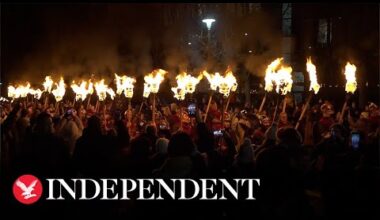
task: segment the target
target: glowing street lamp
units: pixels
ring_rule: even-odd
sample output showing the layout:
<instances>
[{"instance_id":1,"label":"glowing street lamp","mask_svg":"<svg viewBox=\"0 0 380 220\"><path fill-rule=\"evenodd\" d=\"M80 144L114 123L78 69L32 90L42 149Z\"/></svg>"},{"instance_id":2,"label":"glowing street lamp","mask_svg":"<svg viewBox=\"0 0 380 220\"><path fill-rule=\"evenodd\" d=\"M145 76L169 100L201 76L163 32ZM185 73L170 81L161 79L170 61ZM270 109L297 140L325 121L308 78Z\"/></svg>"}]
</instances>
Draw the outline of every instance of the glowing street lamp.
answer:
<instances>
[{"instance_id":1,"label":"glowing street lamp","mask_svg":"<svg viewBox=\"0 0 380 220\"><path fill-rule=\"evenodd\" d=\"M212 18L205 18L207 19L203 19L202 22L206 24L208 30L207 37L207 47L208 47L207 51L208 55L206 56L209 56L210 50L209 52L210 48L209 50L210 44L209 46L211 37L210 33L212 25L216 20Z\"/></svg>"},{"instance_id":2,"label":"glowing street lamp","mask_svg":"<svg viewBox=\"0 0 380 220\"><path fill-rule=\"evenodd\" d=\"M209 18L205 18L207 19L203 19L202 22L204 22L206 25L209 31L211 30L212 23L216 21L215 19Z\"/></svg>"}]
</instances>

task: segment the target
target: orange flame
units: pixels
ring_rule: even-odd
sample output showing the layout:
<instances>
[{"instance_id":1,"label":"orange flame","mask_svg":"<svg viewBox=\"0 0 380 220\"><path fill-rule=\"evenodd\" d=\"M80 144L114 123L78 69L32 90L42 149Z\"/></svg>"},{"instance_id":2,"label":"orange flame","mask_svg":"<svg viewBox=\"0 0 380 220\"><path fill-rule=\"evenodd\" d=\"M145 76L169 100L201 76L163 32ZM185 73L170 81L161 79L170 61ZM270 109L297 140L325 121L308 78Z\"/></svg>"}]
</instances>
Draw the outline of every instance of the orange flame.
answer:
<instances>
[{"instance_id":1,"label":"orange flame","mask_svg":"<svg viewBox=\"0 0 380 220\"><path fill-rule=\"evenodd\" d=\"M53 94L57 102L61 101L62 100L65 93L65 86L64 82L63 77L61 77L59 83L55 83L56 87L56 89L52 90L52 94Z\"/></svg>"},{"instance_id":2,"label":"orange flame","mask_svg":"<svg viewBox=\"0 0 380 220\"><path fill-rule=\"evenodd\" d=\"M29 93L33 95L35 97L33 98L40 99L43 91L42 91L39 89L29 89Z\"/></svg>"},{"instance_id":3,"label":"orange flame","mask_svg":"<svg viewBox=\"0 0 380 220\"><path fill-rule=\"evenodd\" d=\"M78 101L79 99L84 100L88 94L92 94L94 92L93 89L93 84L92 84L89 79L88 85L87 87L87 82L82 80L82 83L81 81L80 85L75 84L75 81L73 81L71 87L76 94L76 98L74 98Z\"/></svg>"},{"instance_id":4,"label":"orange flame","mask_svg":"<svg viewBox=\"0 0 380 220\"><path fill-rule=\"evenodd\" d=\"M164 79L164 75L168 72L167 71L160 69L156 69L158 70L151 71L153 72L146 76L145 75L144 80L145 82L149 88L149 94L150 92L154 93L157 93L159 89L159 87L161 83Z\"/></svg>"},{"instance_id":5,"label":"orange flame","mask_svg":"<svg viewBox=\"0 0 380 220\"><path fill-rule=\"evenodd\" d=\"M53 81L51 77L52 76L46 76L45 78L45 82L43 84L44 90L45 92L49 92L50 93L52 89L53 85Z\"/></svg>"},{"instance_id":6,"label":"orange flame","mask_svg":"<svg viewBox=\"0 0 380 220\"><path fill-rule=\"evenodd\" d=\"M357 87L356 76L355 77L356 70L356 66L347 62L346 66L345 67L345 73L344 73L346 78L346 82L345 91L348 93L352 93L352 94L356 91Z\"/></svg>"},{"instance_id":7,"label":"orange flame","mask_svg":"<svg viewBox=\"0 0 380 220\"><path fill-rule=\"evenodd\" d=\"M310 83L310 91L313 90L315 94L317 94L320 88L320 85L318 84L316 72L316 66L312 63L311 58L310 56L307 60L307 72L309 73Z\"/></svg>"},{"instance_id":8,"label":"orange flame","mask_svg":"<svg viewBox=\"0 0 380 220\"><path fill-rule=\"evenodd\" d=\"M26 82L26 86L22 85L21 84L16 87L12 86L13 85L8 86L8 97L13 99L18 98L22 98L26 97L29 92L30 94L30 83L28 82Z\"/></svg>"},{"instance_id":9,"label":"orange flame","mask_svg":"<svg viewBox=\"0 0 380 220\"><path fill-rule=\"evenodd\" d=\"M118 76L115 72L115 80L117 89L116 93L119 95L121 95L124 91L124 95L128 98L132 98L133 96L133 92L134 84L136 81L136 79L131 77L123 76Z\"/></svg>"},{"instance_id":10,"label":"orange flame","mask_svg":"<svg viewBox=\"0 0 380 220\"><path fill-rule=\"evenodd\" d=\"M180 100L184 100L187 93L191 93L190 94L194 92L197 84L198 84L203 77L203 76L201 73L198 77L194 77L190 75L189 75L185 72L180 73L182 74L177 75L176 80L177 78L177 87L174 87L171 89L174 93L174 97Z\"/></svg>"},{"instance_id":11,"label":"orange flame","mask_svg":"<svg viewBox=\"0 0 380 220\"><path fill-rule=\"evenodd\" d=\"M216 92L219 87L219 92L225 96L229 96L231 90L232 91L236 91L238 85L235 77L229 67L226 72L224 77L222 76L217 72L214 74L210 74L206 71L203 71L203 75L205 75L208 80L210 84L210 88Z\"/></svg>"},{"instance_id":12,"label":"orange flame","mask_svg":"<svg viewBox=\"0 0 380 220\"><path fill-rule=\"evenodd\" d=\"M279 66L282 62L283 58L278 58L275 60L270 64L268 66L266 70L265 83L265 90L269 92L273 90L274 87L273 82L276 86L276 92L279 93L281 92L282 95L286 95L287 93L291 91L292 86L293 82L291 73L293 68L289 67L284 67L283 65Z\"/></svg>"}]
</instances>

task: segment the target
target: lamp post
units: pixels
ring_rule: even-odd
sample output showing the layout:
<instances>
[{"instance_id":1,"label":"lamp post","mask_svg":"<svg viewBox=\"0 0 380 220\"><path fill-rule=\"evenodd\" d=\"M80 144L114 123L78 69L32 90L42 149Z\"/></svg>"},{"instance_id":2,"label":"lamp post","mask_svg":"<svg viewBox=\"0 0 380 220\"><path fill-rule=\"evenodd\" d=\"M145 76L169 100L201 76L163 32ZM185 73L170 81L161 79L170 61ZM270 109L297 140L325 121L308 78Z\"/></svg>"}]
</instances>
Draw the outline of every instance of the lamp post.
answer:
<instances>
[{"instance_id":1,"label":"lamp post","mask_svg":"<svg viewBox=\"0 0 380 220\"><path fill-rule=\"evenodd\" d=\"M210 36L210 32L212 25L216 20L212 18L205 18L207 19L203 19L202 22L206 24L208 31L208 44L209 42L211 37Z\"/></svg>"}]
</instances>

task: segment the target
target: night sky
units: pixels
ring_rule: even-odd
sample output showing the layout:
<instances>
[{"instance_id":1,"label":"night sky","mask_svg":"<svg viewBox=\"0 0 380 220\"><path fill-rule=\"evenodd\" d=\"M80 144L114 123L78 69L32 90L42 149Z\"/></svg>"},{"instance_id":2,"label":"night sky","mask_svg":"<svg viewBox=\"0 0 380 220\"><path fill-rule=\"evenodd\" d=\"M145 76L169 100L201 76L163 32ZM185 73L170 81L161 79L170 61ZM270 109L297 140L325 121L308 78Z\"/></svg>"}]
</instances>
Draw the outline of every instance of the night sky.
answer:
<instances>
[{"instance_id":1,"label":"night sky","mask_svg":"<svg viewBox=\"0 0 380 220\"><path fill-rule=\"evenodd\" d=\"M163 25L163 9L170 7L176 9L190 4L85 4L1 4L1 81L5 84L28 80L36 85L40 83L46 75L58 76L63 75L68 82L78 78L89 78L92 73L111 81L114 72L137 76L141 76L156 68L163 68L169 71L169 78L173 78L180 70L192 70L196 72L201 69L214 67L201 57L201 46L193 41L194 36L206 31L199 18L191 18L187 15L182 15L183 19L173 26L168 27ZM294 48L295 70L304 71L305 56L315 56L322 80L330 80L331 72L341 71L342 64L351 59L358 64L366 79L371 82L379 80L374 71L378 72L378 40L379 30L377 5L317 4L312 5L294 4L293 34L295 41ZM247 17L238 18L225 14L215 14L218 20L214 27L217 51L221 48L224 66L219 71L229 65L235 70L238 63L242 64L248 72L262 80L267 65L276 58L282 56L281 4L262 4L262 10ZM318 47L317 40L318 18L330 18L335 26L330 48ZM337 80L342 81L344 76L340 75ZM243 36L246 31L249 36ZM192 40L192 46L187 45ZM250 49L253 54L247 54ZM222 38L228 34L229 38ZM308 45L313 45L311 50Z\"/></svg>"},{"instance_id":2,"label":"night sky","mask_svg":"<svg viewBox=\"0 0 380 220\"><path fill-rule=\"evenodd\" d=\"M6 75L2 77L12 79L19 79L30 78L30 74L34 75L39 72L41 77L51 71L67 74L80 74L107 71L116 71L122 69L119 58L125 54L133 54L134 58L140 60L149 53L151 38L158 30L160 20L157 13L159 4L148 4L144 5L132 4L126 5L112 4L108 5L102 4L77 4L67 5L63 4L45 5L36 4L30 5L6 5L2 7L2 54L7 56L2 56L2 75L5 71ZM140 66L145 66L148 70L152 64L148 58L145 64L140 62Z\"/></svg>"}]
</instances>

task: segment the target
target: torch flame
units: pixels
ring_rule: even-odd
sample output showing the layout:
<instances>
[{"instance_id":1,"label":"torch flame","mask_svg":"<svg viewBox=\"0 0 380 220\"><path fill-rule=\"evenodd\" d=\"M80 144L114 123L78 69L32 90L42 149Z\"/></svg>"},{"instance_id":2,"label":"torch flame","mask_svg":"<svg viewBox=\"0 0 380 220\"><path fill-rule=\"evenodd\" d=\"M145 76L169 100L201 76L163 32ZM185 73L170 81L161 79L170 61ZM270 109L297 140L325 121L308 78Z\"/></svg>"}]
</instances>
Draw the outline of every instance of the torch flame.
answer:
<instances>
[{"instance_id":1,"label":"torch flame","mask_svg":"<svg viewBox=\"0 0 380 220\"><path fill-rule=\"evenodd\" d=\"M214 74L210 74L206 71L203 71L203 75L205 75L208 80L210 84L210 88L215 91L219 88L219 92L223 94L225 97L229 96L231 90L232 91L236 91L237 87L237 81L232 72L230 68L228 68L226 72L224 77L222 76L217 72Z\"/></svg>"},{"instance_id":2,"label":"torch flame","mask_svg":"<svg viewBox=\"0 0 380 220\"><path fill-rule=\"evenodd\" d=\"M280 66L281 62L282 62L283 58L278 58L275 60L270 64L268 66L266 70L265 83L265 90L269 92L273 90L273 83L275 83L276 87L276 92L279 93L281 92L282 95L286 95L287 93L291 91L292 86L293 82L291 74L293 68L289 67Z\"/></svg>"},{"instance_id":3,"label":"torch flame","mask_svg":"<svg viewBox=\"0 0 380 220\"><path fill-rule=\"evenodd\" d=\"M237 81L230 68L229 66L228 69L227 69L224 77L222 80L222 81L219 86L219 92L223 94L226 97L228 97L230 93L230 91L236 91L237 87L238 86Z\"/></svg>"},{"instance_id":4,"label":"torch flame","mask_svg":"<svg viewBox=\"0 0 380 220\"><path fill-rule=\"evenodd\" d=\"M143 96L144 98L148 98L150 93L150 88L149 84L145 83L144 82L144 87Z\"/></svg>"},{"instance_id":5,"label":"torch flame","mask_svg":"<svg viewBox=\"0 0 380 220\"><path fill-rule=\"evenodd\" d=\"M164 79L164 75L168 72L167 71L160 69L156 69L158 70L154 70L153 72L146 76L144 78L145 83L149 85L147 85L149 88L149 94L150 92L154 93L157 93L159 89L159 87L161 83ZM143 86L145 87L145 85ZM143 89L145 90L145 88ZM145 92L144 93L145 95Z\"/></svg>"},{"instance_id":6,"label":"torch flame","mask_svg":"<svg viewBox=\"0 0 380 220\"><path fill-rule=\"evenodd\" d=\"M109 94L111 99L113 100L115 96L115 93L112 88L107 88L106 92Z\"/></svg>"},{"instance_id":7,"label":"torch flame","mask_svg":"<svg viewBox=\"0 0 380 220\"><path fill-rule=\"evenodd\" d=\"M28 82L26 82L26 85L19 85L16 87L10 85L9 87L8 85L8 97L12 98L13 99L18 98L22 97L20 98L26 97L29 92L30 94L30 83Z\"/></svg>"},{"instance_id":8,"label":"torch flame","mask_svg":"<svg viewBox=\"0 0 380 220\"><path fill-rule=\"evenodd\" d=\"M220 85L221 82L223 77L217 72L214 74L210 74L206 71L203 71L203 75L207 78L210 84L210 88L215 91L217 90L219 85Z\"/></svg>"},{"instance_id":9,"label":"torch flame","mask_svg":"<svg viewBox=\"0 0 380 220\"><path fill-rule=\"evenodd\" d=\"M33 95L35 97L33 98L40 99L43 91L42 91L39 89L29 89L29 93Z\"/></svg>"},{"instance_id":10,"label":"torch flame","mask_svg":"<svg viewBox=\"0 0 380 220\"><path fill-rule=\"evenodd\" d=\"M95 89L99 98L99 101L104 101L106 97L107 91L108 86L104 84L105 79L101 79L100 81L95 83Z\"/></svg>"},{"instance_id":11,"label":"torch flame","mask_svg":"<svg viewBox=\"0 0 380 220\"><path fill-rule=\"evenodd\" d=\"M65 93L65 86L64 82L63 77L61 77L59 83L55 83L56 87L56 89L52 90L52 94L54 95L57 102L61 101L62 100Z\"/></svg>"},{"instance_id":12,"label":"torch flame","mask_svg":"<svg viewBox=\"0 0 380 220\"><path fill-rule=\"evenodd\" d=\"M115 72L115 80L117 89L116 93L120 95L124 92L125 96L128 98L132 98L133 96L133 92L134 84L136 81L136 79L131 77L123 76L118 76Z\"/></svg>"},{"instance_id":13,"label":"torch flame","mask_svg":"<svg viewBox=\"0 0 380 220\"><path fill-rule=\"evenodd\" d=\"M346 78L346 82L345 91L348 93L352 93L352 94L356 91L357 87L356 76L355 77L356 70L356 66L347 62L346 66L345 67L345 73L344 73Z\"/></svg>"},{"instance_id":14,"label":"torch flame","mask_svg":"<svg viewBox=\"0 0 380 220\"><path fill-rule=\"evenodd\" d=\"M17 96L17 92L15 91L17 91L15 87L11 85L9 85L8 88L8 97L12 99L18 98Z\"/></svg>"},{"instance_id":15,"label":"torch flame","mask_svg":"<svg viewBox=\"0 0 380 220\"><path fill-rule=\"evenodd\" d=\"M198 84L203 77L203 76L201 73L198 77L194 77L190 75L189 75L185 72L180 73L182 74L177 75L176 80L177 78L177 87L173 87L172 90L174 93L174 97L180 100L184 100L187 93L191 93L190 94L194 92L197 84Z\"/></svg>"},{"instance_id":16,"label":"torch flame","mask_svg":"<svg viewBox=\"0 0 380 220\"><path fill-rule=\"evenodd\" d=\"M314 93L317 94L320 88L320 85L318 84L316 72L316 66L312 63L311 58L310 56L307 60L307 72L309 73L310 83L310 87L309 91L314 90Z\"/></svg>"},{"instance_id":17,"label":"torch flame","mask_svg":"<svg viewBox=\"0 0 380 220\"><path fill-rule=\"evenodd\" d=\"M44 90L45 92L49 92L50 93L52 89L53 85L53 81L51 77L52 76L46 76L45 78L45 82L43 84Z\"/></svg>"},{"instance_id":18,"label":"torch flame","mask_svg":"<svg viewBox=\"0 0 380 220\"><path fill-rule=\"evenodd\" d=\"M183 100L185 99L185 95L186 93L184 89L179 87L172 87L171 90L173 91L174 95L175 98L179 100Z\"/></svg>"},{"instance_id":19,"label":"torch flame","mask_svg":"<svg viewBox=\"0 0 380 220\"><path fill-rule=\"evenodd\" d=\"M89 81L87 87L87 82L82 80L82 83L81 81L80 85L75 84L75 82L74 80L71 86L71 87L76 94L76 98L74 98L78 101L79 99L84 100L88 94L92 94L93 92L93 84Z\"/></svg>"}]
</instances>

